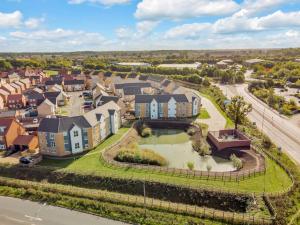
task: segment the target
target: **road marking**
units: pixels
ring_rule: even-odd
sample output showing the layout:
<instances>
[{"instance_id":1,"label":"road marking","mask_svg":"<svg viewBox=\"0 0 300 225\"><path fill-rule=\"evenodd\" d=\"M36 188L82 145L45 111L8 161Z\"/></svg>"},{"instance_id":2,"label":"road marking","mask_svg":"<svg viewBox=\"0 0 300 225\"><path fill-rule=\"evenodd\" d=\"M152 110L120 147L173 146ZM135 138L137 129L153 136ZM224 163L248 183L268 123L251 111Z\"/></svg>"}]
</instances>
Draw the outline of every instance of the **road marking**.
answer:
<instances>
[{"instance_id":1,"label":"road marking","mask_svg":"<svg viewBox=\"0 0 300 225\"><path fill-rule=\"evenodd\" d=\"M25 217L30 219L31 221L35 220L36 221L42 221L42 218L30 216L29 215L25 215Z\"/></svg>"},{"instance_id":2,"label":"road marking","mask_svg":"<svg viewBox=\"0 0 300 225\"><path fill-rule=\"evenodd\" d=\"M15 222L22 223L26 223L26 221L11 217L4 215L0 215L0 217L2 217Z\"/></svg>"}]
</instances>

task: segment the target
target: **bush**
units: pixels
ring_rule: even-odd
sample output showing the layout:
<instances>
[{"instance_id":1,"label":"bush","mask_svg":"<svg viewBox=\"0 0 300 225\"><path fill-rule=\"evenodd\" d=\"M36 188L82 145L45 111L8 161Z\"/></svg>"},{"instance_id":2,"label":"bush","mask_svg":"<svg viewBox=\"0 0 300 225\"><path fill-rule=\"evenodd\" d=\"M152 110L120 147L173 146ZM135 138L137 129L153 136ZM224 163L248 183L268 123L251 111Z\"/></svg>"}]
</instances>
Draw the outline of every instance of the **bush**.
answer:
<instances>
[{"instance_id":1,"label":"bush","mask_svg":"<svg viewBox=\"0 0 300 225\"><path fill-rule=\"evenodd\" d=\"M147 127L143 128L143 129L141 133L141 136L144 137L146 137L151 136L152 132L152 129L148 127Z\"/></svg>"},{"instance_id":2,"label":"bush","mask_svg":"<svg viewBox=\"0 0 300 225\"><path fill-rule=\"evenodd\" d=\"M189 129L188 127L187 133L188 135L193 136L196 132L195 128L194 127L190 127Z\"/></svg>"},{"instance_id":3,"label":"bush","mask_svg":"<svg viewBox=\"0 0 300 225\"><path fill-rule=\"evenodd\" d=\"M269 149L272 145L271 139L267 136L264 135L262 142L263 147L267 149Z\"/></svg>"},{"instance_id":4,"label":"bush","mask_svg":"<svg viewBox=\"0 0 300 225\"><path fill-rule=\"evenodd\" d=\"M230 156L230 160L233 162L233 166L238 170L240 170L243 166L242 160L238 158L235 154L233 154Z\"/></svg>"},{"instance_id":5,"label":"bush","mask_svg":"<svg viewBox=\"0 0 300 225\"><path fill-rule=\"evenodd\" d=\"M189 169L190 170L194 170L194 163L193 162L189 162L188 161L187 166Z\"/></svg>"},{"instance_id":6,"label":"bush","mask_svg":"<svg viewBox=\"0 0 300 225\"><path fill-rule=\"evenodd\" d=\"M201 156L210 155L211 155L211 150L208 144L202 141L203 142L199 142L195 141L194 143L193 141L193 149L198 152Z\"/></svg>"},{"instance_id":7,"label":"bush","mask_svg":"<svg viewBox=\"0 0 300 225\"><path fill-rule=\"evenodd\" d=\"M139 120L136 124L136 128L139 135L143 137L147 137L151 135L152 133L152 129L145 124L144 122L140 121Z\"/></svg>"},{"instance_id":8,"label":"bush","mask_svg":"<svg viewBox=\"0 0 300 225\"><path fill-rule=\"evenodd\" d=\"M136 143L132 143L125 148L123 148L120 150L115 158L115 160L122 162L132 163L145 164L150 165L164 166L168 165L166 159L152 150L146 149L140 150Z\"/></svg>"}]
</instances>

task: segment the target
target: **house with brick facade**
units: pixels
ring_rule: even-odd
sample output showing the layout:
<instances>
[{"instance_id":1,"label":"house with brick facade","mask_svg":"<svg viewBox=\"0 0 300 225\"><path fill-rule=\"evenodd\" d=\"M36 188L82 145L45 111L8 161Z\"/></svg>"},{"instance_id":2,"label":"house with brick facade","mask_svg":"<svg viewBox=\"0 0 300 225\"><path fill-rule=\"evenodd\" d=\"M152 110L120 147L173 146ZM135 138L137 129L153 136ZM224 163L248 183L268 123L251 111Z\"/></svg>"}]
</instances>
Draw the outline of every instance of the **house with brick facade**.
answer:
<instances>
[{"instance_id":1,"label":"house with brick facade","mask_svg":"<svg viewBox=\"0 0 300 225\"><path fill-rule=\"evenodd\" d=\"M64 156L81 153L95 147L110 135L116 133L121 125L120 107L114 102L112 101L91 111L81 116L71 117L47 118L42 119L38 129L39 147L42 154L56 156Z\"/></svg>"},{"instance_id":2,"label":"house with brick facade","mask_svg":"<svg viewBox=\"0 0 300 225\"><path fill-rule=\"evenodd\" d=\"M74 79L72 80L65 80L64 83L63 88L64 86L64 91L70 92L77 91L81 91L85 90L85 82L84 80L80 80Z\"/></svg>"},{"instance_id":3,"label":"house with brick facade","mask_svg":"<svg viewBox=\"0 0 300 225\"><path fill-rule=\"evenodd\" d=\"M14 88L9 84L4 84L1 86L1 90L2 89L9 93L10 94L16 94L16 92Z\"/></svg>"},{"instance_id":4,"label":"house with brick facade","mask_svg":"<svg viewBox=\"0 0 300 225\"><path fill-rule=\"evenodd\" d=\"M24 135L26 132L25 133L25 128L18 122L13 118L0 118L0 149L2 150L9 149L14 147L14 142L16 138L20 135Z\"/></svg>"},{"instance_id":5,"label":"house with brick facade","mask_svg":"<svg viewBox=\"0 0 300 225\"><path fill-rule=\"evenodd\" d=\"M10 109L21 109L25 107L26 105L26 99L24 95L20 94L12 94L8 96L7 101L7 107Z\"/></svg>"},{"instance_id":6,"label":"house with brick facade","mask_svg":"<svg viewBox=\"0 0 300 225\"><path fill-rule=\"evenodd\" d=\"M22 92L22 88L18 85L15 83L10 83L10 85L13 89L14 88L16 94L21 94Z\"/></svg>"},{"instance_id":7,"label":"house with brick facade","mask_svg":"<svg viewBox=\"0 0 300 225\"><path fill-rule=\"evenodd\" d=\"M4 104L6 104L9 93L10 92L5 91L5 90L0 88L0 95L3 100Z\"/></svg>"},{"instance_id":8,"label":"house with brick facade","mask_svg":"<svg viewBox=\"0 0 300 225\"><path fill-rule=\"evenodd\" d=\"M193 98L189 101L186 95L182 94L163 94L161 95L137 95L135 98L135 114L136 118L157 119L165 119L186 118L191 117L195 115L199 114L200 107L199 103L200 103L199 99Z\"/></svg>"}]
</instances>

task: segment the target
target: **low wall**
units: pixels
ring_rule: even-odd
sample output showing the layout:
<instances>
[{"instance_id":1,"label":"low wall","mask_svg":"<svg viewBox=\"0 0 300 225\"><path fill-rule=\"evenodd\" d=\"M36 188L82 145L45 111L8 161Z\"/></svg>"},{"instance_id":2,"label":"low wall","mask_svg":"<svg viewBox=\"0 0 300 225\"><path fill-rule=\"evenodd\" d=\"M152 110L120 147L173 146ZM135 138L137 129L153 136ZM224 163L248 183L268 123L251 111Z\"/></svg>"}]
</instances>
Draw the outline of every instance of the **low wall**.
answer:
<instances>
[{"instance_id":1,"label":"low wall","mask_svg":"<svg viewBox=\"0 0 300 225\"><path fill-rule=\"evenodd\" d=\"M217 132L213 132L209 131L208 134L208 138L215 146L218 150L221 150L229 148L246 148L250 149L251 144L251 140L246 137L245 135L240 132L236 130L221 130ZM235 140L219 140L217 136L222 136L227 134L230 135L235 135L239 138Z\"/></svg>"}]
</instances>

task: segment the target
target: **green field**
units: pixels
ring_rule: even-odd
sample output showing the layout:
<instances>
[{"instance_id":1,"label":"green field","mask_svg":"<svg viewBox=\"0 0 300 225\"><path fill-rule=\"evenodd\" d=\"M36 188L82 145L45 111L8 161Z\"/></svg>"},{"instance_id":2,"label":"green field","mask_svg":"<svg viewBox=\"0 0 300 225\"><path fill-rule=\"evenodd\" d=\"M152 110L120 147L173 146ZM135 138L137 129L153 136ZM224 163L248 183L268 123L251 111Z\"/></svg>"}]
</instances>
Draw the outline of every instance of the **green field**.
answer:
<instances>
[{"instance_id":1,"label":"green field","mask_svg":"<svg viewBox=\"0 0 300 225\"><path fill-rule=\"evenodd\" d=\"M48 76L58 75L58 71L50 70L44 70L44 73Z\"/></svg>"},{"instance_id":2,"label":"green field","mask_svg":"<svg viewBox=\"0 0 300 225\"><path fill-rule=\"evenodd\" d=\"M211 118L207 110L205 109L207 108L201 108L200 113L198 117L200 119L210 119Z\"/></svg>"},{"instance_id":3,"label":"green field","mask_svg":"<svg viewBox=\"0 0 300 225\"><path fill-rule=\"evenodd\" d=\"M288 188L292 183L288 175L273 161L269 159L266 160L267 168L266 174L254 177L238 182L233 181L229 182L225 182L218 180L209 180L190 177L176 175L166 174L148 170L143 170L132 168L126 168L112 167L107 165L100 156L101 151L114 143L124 135L129 128L121 128L117 134L109 138L101 144L94 150L84 156L76 159L60 160L44 159L40 165L55 167L59 170L63 170L85 174L99 175L126 178L145 179L149 179L165 183L171 183L181 185L187 185L212 189L222 189L230 191L236 191L252 193L261 193L265 191L268 193L275 192L281 192Z\"/></svg>"}]
</instances>

